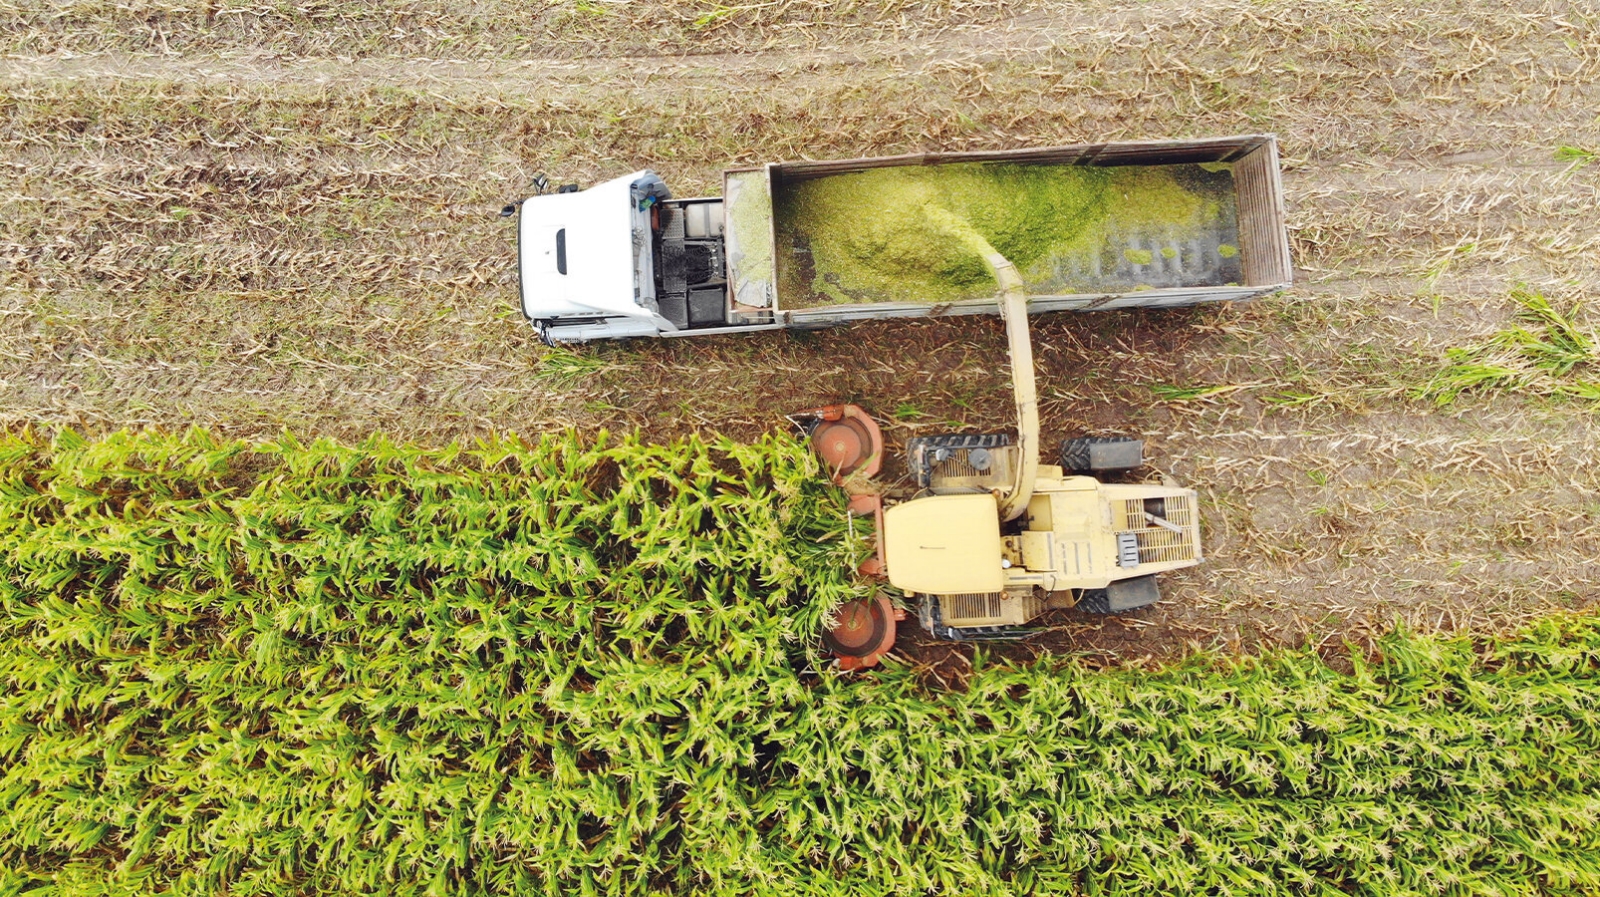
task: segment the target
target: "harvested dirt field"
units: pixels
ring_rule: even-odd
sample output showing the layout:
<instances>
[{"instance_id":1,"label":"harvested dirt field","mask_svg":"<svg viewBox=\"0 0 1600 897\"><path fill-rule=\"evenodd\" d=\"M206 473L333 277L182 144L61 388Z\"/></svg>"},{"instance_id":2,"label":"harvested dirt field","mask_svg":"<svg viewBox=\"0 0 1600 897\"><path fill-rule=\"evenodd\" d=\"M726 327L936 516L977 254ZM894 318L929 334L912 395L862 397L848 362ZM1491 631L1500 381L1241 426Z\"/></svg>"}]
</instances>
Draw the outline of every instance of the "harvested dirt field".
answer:
<instances>
[{"instance_id":1,"label":"harvested dirt field","mask_svg":"<svg viewBox=\"0 0 1600 897\"><path fill-rule=\"evenodd\" d=\"M245 3L238 0L0 4L0 425L108 429L202 425L238 436L391 434L425 443L492 433L636 428L663 436L712 429L743 438L784 424L782 410L850 399L877 413L896 449L916 433L1006 428L1012 417L1002 330L995 319L879 323L827 331L545 349L515 311L514 232L496 213L542 171L555 183L587 183L652 166L682 195L718 192L722 168L770 161L1263 132L1280 135L1298 287L1249 305L1162 312L1041 316L1034 324L1046 434L1141 433L1159 475L1200 489L1209 563L1170 579L1160 606L1115 620L1062 611L1037 645L1137 661L1207 644L1237 649L1284 642L1336 645L1401 621L1421 630L1491 629L1600 598L1600 410L1595 321L1579 308L1600 284L1600 18L1595 2L1450 3L1262 2L778 2L733 6L707 2ZM1446 403L1428 389L1450 366L1483 361L1492 376ZM1531 294L1546 296L1557 317L1529 315Z\"/></svg>"}]
</instances>

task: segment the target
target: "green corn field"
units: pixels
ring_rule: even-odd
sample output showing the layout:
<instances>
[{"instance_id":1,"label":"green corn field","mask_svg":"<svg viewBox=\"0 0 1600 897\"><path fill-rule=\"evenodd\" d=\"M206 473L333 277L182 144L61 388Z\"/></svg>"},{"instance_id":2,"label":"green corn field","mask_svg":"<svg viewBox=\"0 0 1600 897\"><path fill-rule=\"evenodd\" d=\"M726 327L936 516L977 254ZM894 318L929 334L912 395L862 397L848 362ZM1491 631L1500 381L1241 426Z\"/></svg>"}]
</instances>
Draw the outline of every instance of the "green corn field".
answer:
<instances>
[{"instance_id":1,"label":"green corn field","mask_svg":"<svg viewBox=\"0 0 1600 897\"><path fill-rule=\"evenodd\" d=\"M1161 671L1095 671L1067 658L1022 665L980 657L957 689L898 664L853 677L829 671L815 644L832 606L867 589L850 574L868 542L801 444L777 435L754 445L692 439L658 447L627 438L507 440L426 450L383 441L250 444L188 435L11 435L0 449L0 895L627 894L1592 894L1600 891L1600 620L1558 616L1507 640L1440 640L1397 634L1338 670L1307 650L1239 660L1204 656Z\"/></svg>"}]
</instances>

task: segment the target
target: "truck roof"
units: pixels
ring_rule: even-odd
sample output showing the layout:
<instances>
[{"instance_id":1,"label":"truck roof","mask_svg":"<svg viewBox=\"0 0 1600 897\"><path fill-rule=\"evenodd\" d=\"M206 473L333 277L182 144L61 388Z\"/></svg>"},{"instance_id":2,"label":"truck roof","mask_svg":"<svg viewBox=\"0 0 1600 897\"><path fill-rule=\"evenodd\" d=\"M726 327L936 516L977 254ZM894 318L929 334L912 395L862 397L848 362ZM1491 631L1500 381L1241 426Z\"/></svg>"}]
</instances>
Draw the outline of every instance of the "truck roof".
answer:
<instances>
[{"instance_id":1,"label":"truck roof","mask_svg":"<svg viewBox=\"0 0 1600 897\"><path fill-rule=\"evenodd\" d=\"M547 318L564 315L594 315L654 318L654 277L650 258L649 211L639 209L633 198L635 184L660 181L651 170L642 170L578 192L534 197L522 202L518 228L522 311L530 318ZM640 245L644 268L640 268Z\"/></svg>"}]
</instances>

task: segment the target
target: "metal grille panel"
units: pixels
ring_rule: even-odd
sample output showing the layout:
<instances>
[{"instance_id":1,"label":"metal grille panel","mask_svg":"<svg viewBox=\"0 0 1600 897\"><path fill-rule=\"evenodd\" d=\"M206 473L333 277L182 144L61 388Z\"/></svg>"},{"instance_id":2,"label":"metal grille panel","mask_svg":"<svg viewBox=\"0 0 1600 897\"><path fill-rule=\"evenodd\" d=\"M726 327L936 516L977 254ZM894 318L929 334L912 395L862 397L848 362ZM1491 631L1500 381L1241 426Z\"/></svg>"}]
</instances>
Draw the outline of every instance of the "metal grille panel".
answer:
<instances>
[{"instance_id":1,"label":"metal grille panel","mask_svg":"<svg viewBox=\"0 0 1600 897\"><path fill-rule=\"evenodd\" d=\"M991 461L987 469L980 470L972 466L969 460L970 452L960 450L953 452L951 457L933 465L930 478L933 483L942 484L952 480L967 479L986 481L1005 482L1010 479L1009 453L1002 448L989 450Z\"/></svg>"},{"instance_id":2,"label":"metal grille panel","mask_svg":"<svg viewBox=\"0 0 1600 897\"><path fill-rule=\"evenodd\" d=\"M937 601L943 624L958 627L1013 626L1025 624L1045 610L1045 601L1030 592L1019 594L995 593L969 593L938 596Z\"/></svg>"},{"instance_id":3,"label":"metal grille panel","mask_svg":"<svg viewBox=\"0 0 1600 897\"><path fill-rule=\"evenodd\" d=\"M940 597L940 602L944 609L946 620L998 619L1002 614L1001 601L1004 593L967 593Z\"/></svg>"},{"instance_id":4,"label":"metal grille panel","mask_svg":"<svg viewBox=\"0 0 1600 897\"><path fill-rule=\"evenodd\" d=\"M1139 564L1182 562L1196 560L1195 553L1197 517L1192 499L1187 496L1165 497L1163 518L1182 532L1175 532L1145 518L1144 500L1134 499L1117 502L1117 530L1124 532L1131 532L1137 540Z\"/></svg>"}]
</instances>

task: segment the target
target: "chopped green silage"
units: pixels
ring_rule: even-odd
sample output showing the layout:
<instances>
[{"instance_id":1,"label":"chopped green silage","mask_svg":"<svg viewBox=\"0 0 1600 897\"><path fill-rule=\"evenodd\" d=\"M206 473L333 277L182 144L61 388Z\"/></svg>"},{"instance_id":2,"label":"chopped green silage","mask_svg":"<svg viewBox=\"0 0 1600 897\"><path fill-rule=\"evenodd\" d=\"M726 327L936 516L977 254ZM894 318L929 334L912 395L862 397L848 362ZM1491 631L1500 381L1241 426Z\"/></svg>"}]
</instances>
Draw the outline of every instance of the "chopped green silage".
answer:
<instances>
[{"instance_id":1,"label":"chopped green silage","mask_svg":"<svg viewBox=\"0 0 1600 897\"><path fill-rule=\"evenodd\" d=\"M929 224L944 235L946 240L963 247L977 257L984 266L985 274L996 279L998 288L998 278L995 273L995 265L1008 260L999 252L970 221L937 205L931 205L924 210Z\"/></svg>"},{"instance_id":2,"label":"chopped green silage","mask_svg":"<svg viewBox=\"0 0 1600 897\"><path fill-rule=\"evenodd\" d=\"M566 435L427 450L370 442L251 445L195 434L0 440L0 896L56 897L370 895L996 895L1562 895L1600 892L1600 618L1555 617L1515 637L1478 643L1394 635L1342 673L1308 649L1255 658L1202 657L1161 671L1099 670L1063 658L1016 665L978 657L956 691L896 662L859 677L822 669L814 644L829 604L862 592L849 573L862 550L808 451L788 437L748 445L690 440L664 446Z\"/></svg>"},{"instance_id":3,"label":"chopped green silage","mask_svg":"<svg viewBox=\"0 0 1600 897\"><path fill-rule=\"evenodd\" d=\"M977 250L950 230L941 214L964 220L1017 267L1033 291L1095 290L1135 284L1141 277L1114 273L1119 260L1149 266L1160 243L1164 259L1178 258L1177 244L1234 232L1231 172L1209 171L1199 165L1118 167L964 163L947 165L886 167L807 180L782 186L776 199L780 293L789 308L841 302L946 301L991 297L995 286Z\"/></svg>"},{"instance_id":4,"label":"chopped green silage","mask_svg":"<svg viewBox=\"0 0 1600 897\"><path fill-rule=\"evenodd\" d=\"M772 276L774 260L771 242L772 202L769 181L764 172L747 175L734 175L729 185L737 183L738 194L732 198L730 217L733 233L737 235L736 257L733 261L742 275L741 280L753 277L763 280Z\"/></svg>"}]
</instances>

